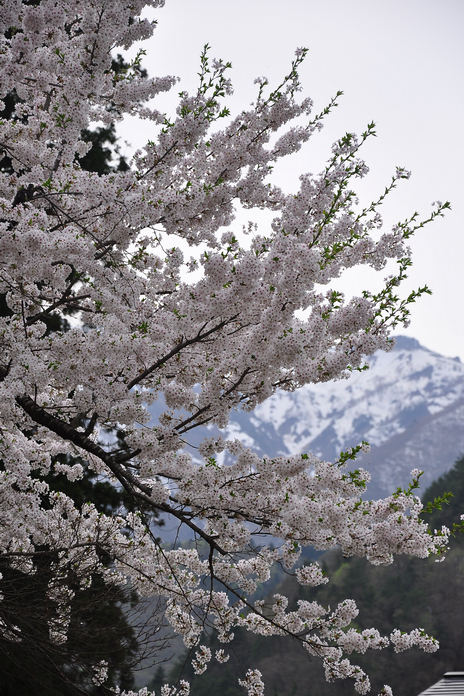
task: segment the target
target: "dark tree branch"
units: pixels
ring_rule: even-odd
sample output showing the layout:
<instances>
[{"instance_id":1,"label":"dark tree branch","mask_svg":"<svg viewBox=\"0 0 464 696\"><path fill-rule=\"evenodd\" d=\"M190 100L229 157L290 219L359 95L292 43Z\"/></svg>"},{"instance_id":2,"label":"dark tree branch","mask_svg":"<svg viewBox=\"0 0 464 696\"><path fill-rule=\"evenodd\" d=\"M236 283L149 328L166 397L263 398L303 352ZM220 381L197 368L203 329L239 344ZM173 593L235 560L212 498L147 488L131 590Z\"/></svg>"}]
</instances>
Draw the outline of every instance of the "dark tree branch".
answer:
<instances>
[{"instance_id":1,"label":"dark tree branch","mask_svg":"<svg viewBox=\"0 0 464 696\"><path fill-rule=\"evenodd\" d=\"M128 384L128 390L142 381L146 377L154 371L164 365L172 357L188 346L202 341L215 332L219 330L236 319L238 314L230 318L221 322L209 330L204 333L201 333L203 327L194 338L185 340L180 342L167 354L161 358L155 363L141 373Z\"/></svg>"},{"instance_id":2,"label":"dark tree branch","mask_svg":"<svg viewBox=\"0 0 464 696\"><path fill-rule=\"evenodd\" d=\"M82 433L78 432L67 423L50 414L37 404L28 395L16 396L16 402L34 422L47 428L62 438L71 442L85 451L97 457L105 463L127 492L152 507L172 515L192 529L197 534L222 555L226 555L225 551L218 545L214 538L207 534L184 514L165 503L155 503L151 497L152 490L149 486L141 482L127 470L109 453Z\"/></svg>"},{"instance_id":3,"label":"dark tree branch","mask_svg":"<svg viewBox=\"0 0 464 696\"><path fill-rule=\"evenodd\" d=\"M165 159L170 152L175 148L178 142L178 140L176 140L166 151L161 157L156 160L152 166L145 172L141 175L140 174L139 180L143 179L148 174Z\"/></svg>"}]
</instances>

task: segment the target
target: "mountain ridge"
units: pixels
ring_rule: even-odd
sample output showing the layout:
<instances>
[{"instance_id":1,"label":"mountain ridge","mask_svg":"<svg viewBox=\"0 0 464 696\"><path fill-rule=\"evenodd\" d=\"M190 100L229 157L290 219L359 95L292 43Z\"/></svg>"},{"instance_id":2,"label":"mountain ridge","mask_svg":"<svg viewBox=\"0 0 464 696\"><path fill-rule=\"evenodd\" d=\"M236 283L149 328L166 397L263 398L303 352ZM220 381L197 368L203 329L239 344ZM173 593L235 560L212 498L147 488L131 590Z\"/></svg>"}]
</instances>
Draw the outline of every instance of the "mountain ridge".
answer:
<instances>
[{"instance_id":1,"label":"mountain ridge","mask_svg":"<svg viewBox=\"0 0 464 696\"><path fill-rule=\"evenodd\" d=\"M351 375L348 380L305 386L293 393L279 392L257 407L253 414L235 413L227 430L228 436L240 436L244 443L269 456L310 451L329 461L336 459L341 451L367 440L371 446L371 453L358 456L357 463L370 471L373 478L367 493L373 497L389 495L399 485L406 486L410 478L409 472L416 467L424 470L423 487L453 466L455 460L464 450L464 367L458 358L448 358L426 348L413 338L397 335L395 348L388 353L378 352L368 358L369 370Z\"/></svg>"},{"instance_id":2,"label":"mountain ridge","mask_svg":"<svg viewBox=\"0 0 464 696\"><path fill-rule=\"evenodd\" d=\"M367 359L370 369L340 381L306 385L294 392L278 392L261 404L251 413L239 411L233 413L229 424L223 433L228 438L237 438L245 445L251 447L260 455L272 456L312 452L326 461L334 461L342 451L368 440L372 452L359 456L355 463L371 471L372 479L367 492L370 497L383 497L409 482L411 468L424 469L422 481L423 489L439 476L450 469L464 450L464 366L458 358L445 357L424 347L416 339L404 336L395 336L396 344L388 353L378 351ZM197 445L203 437L215 434L218 429L202 427L194 434L192 444ZM154 416L163 410L161 402L156 402L151 409Z\"/></svg>"}]
</instances>

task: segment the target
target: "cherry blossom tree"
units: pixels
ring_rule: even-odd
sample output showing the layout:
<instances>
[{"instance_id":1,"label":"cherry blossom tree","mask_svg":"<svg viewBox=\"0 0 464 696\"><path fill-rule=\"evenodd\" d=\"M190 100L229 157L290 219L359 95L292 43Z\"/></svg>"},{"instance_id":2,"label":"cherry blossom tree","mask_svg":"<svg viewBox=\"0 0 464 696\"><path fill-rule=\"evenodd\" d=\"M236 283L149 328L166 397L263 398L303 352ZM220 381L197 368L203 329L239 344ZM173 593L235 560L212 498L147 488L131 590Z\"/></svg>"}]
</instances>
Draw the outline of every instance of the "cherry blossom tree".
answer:
<instances>
[{"instance_id":1,"label":"cherry blossom tree","mask_svg":"<svg viewBox=\"0 0 464 696\"><path fill-rule=\"evenodd\" d=\"M48 586L50 641L65 644L76 595L97 573L106 584L130 585L142 596L158 596L165 601L167 620L191 650L197 673L206 670L212 652L200 643L203 630L215 630L225 647L214 655L221 663L237 626L264 635L287 635L324 663L327 679L351 678L360 694L370 690L369 677L346 657L392 644L397 651L416 645L433 652L438 644L421 629L383 637L374 629L360 633L350 626L358 611L350 599L331 609L303 601L291 612L286 598L276 594L270 605L252 599L257 583L268 580L273 563L280 563L305 586L328 582L317 564L297 565L302 545L325 549L339 545L345 555L365 556L374 564L390 564L395 554L442 555L450 535L446 527L431 534L421 517L422 505L416 494L420 472L414 469L411 486L377 502L363 498L369 473L348 466L365 443L341 454L338 462L323 462L311 454L260 458L238 441L215 435L204 439L192 459L191 430L207 424L223 430L234 408L249 412L278 389L292 391L305 384L344 378L364 366L365 355L392 348L391 329L408 323L410 303L429 289L424 287L402 299L397 293L411 262L407 238L449 206L438 202L426 221L415 215L384 233L377 208L408 172L398 168L380 199L364 208L359 205L351 185L369 172L358 150L375 129L371 123L360 138L348 133L336 142L321 174L302 174L298 191L288 195L271 181L273 164L299 150L320 127L339 94L320 115L312 115L312 100L299 98L298 68L306 52L300 48L283 83L274 87L259 78L253 106L232 118L226 105L232 90L227 63L202 53L199 86L195 94L182 93L173 119L146 103L176 85L176 77L148 78L140 68L140 53L125 71L114 71L111 52L152 36L154 24L141 17L145 7L161 8L163 0L42 0L38 6L19 0L4 0L0 22L1 58L0 99L15 94L13 118L0 121L0 145L12 168L0 174L0 291L9 309L0 320L0 559L17 572L32 576L46 553L52 570ZM128 170L97 174L78 165L92 145L80 135L94 122L108 127L127 113L152 122L153 140L135 154ZM122 506L118 514L103 514L91 500L78 507L70 496L53 491L44 478L51 473L64 474L75 487L88 470L131 497L133 511ZM385 279L382 289L349 300L329 286L348 269L363 264L381 272L389 260L397 261L397 271ZM149 521L165 513L192 533L191 547L161 545ZM270 210L274 219L266 229L235 229L236 208ZM0 601L0 630L8 641L22 641L21 629L3 613ZM251 695L264 693L261 674L251 666L241 681ZM77 318L67 330L47 331L49 319L69 313ZM151 421L150 406L162 396L167 407L157 423ZM188 693L188 684L163 687L163 696ZM108 665L96 663L94 682L104 685ZM63 464L63 457L78 454L83 464ZM106 434L119 432L117 443Z\"/></svg>"}]
</instances>

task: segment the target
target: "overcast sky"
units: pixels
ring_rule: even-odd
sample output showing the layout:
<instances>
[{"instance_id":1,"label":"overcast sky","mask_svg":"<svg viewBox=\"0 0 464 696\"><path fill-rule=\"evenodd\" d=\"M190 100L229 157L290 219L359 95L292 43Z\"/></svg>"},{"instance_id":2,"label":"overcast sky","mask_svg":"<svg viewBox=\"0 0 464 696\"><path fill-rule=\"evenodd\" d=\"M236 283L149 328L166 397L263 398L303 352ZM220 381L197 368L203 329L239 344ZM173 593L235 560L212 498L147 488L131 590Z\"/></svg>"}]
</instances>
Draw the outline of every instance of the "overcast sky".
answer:
<instances>
[{"instance_id":1,"label":"overcast sky","mask_svg":"<svg viewBox=\"0 0 464 696\"><path fill-rule=\"evenodd\" d=\"M285 0L166 0L166 6L153 15L160 21L152 40L146 43L147 55L143 62L151 76L173 74L183 78L178 89L193 91L197 83L198 57L205 42L211 44L211 55L233 62L232 79L236 90L231 103L235 112L247 107L255 95L254 77L265 75L274 85L287 71L296 47L307 46L310 52L300 71L304 94L314 99L314 113L321 111L338 89L344 92L337 109L326 118L325 126L298 155L288 159L275 172L277 183L287 191L297 190L298 175L308 171L318 174L330 154L330 144L347 131L361 133L369 121L376 121L378 135L361 152L371 170L367 178L357 186L362 204L367 204L381 193L398 164L412 171L412 177L393 192L382 210L386 228L416 211L427 217L433 200L450 200L453 211L420 232L412 242L414 266L403 292L427 283L433 291L433 297L424 297L413 306L411 327L405 332L427 347L445 355L464 357L464 148L463 144L464 108L463 82L464 58L464 1L460 0ZM118 131L135 149L150 137L150 125L127 120ZM350 295L370 286L372 277L358 272L350 274L340 286ZM176 100L165 98L157 107L173 109Z\"/></svg>"}]
</instances>

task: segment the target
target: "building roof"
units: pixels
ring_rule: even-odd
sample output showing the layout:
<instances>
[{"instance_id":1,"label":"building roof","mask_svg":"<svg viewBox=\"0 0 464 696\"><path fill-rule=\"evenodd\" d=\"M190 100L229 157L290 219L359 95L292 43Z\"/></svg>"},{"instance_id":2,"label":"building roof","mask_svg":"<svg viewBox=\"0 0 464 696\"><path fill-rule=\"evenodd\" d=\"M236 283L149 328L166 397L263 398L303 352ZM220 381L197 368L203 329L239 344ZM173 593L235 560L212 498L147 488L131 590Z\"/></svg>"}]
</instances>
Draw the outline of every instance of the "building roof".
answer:
<instances>
[{"instance_id":1,"label":"building roof","mask_svg":"<svg viewBox=\"0 0 464 696\"><path fill-rule=\"evenodd\" d=\"M431 686L420 694L419 696L464 696L464 672L446 672L441 680Z\"/></svg>"}]
</instances>

